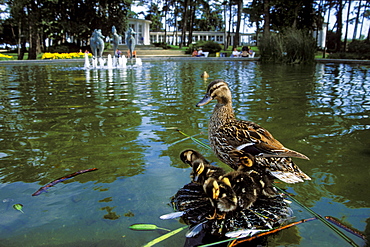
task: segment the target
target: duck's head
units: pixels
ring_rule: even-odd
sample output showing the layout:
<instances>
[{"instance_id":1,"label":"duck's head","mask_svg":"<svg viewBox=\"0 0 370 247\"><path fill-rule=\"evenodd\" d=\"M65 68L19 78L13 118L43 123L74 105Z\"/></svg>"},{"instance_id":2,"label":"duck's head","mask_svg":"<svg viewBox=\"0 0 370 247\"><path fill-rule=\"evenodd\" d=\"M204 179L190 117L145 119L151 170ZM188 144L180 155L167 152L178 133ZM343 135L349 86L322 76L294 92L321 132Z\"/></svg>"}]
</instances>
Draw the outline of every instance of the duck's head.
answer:
<instances>
[{"instance_id":1,"label":"duck's head","mask_svg":"<svg viewBox=\"0 0 370 247\"><path fill-rule=\"evenodd\" d=\"M211 101L212 99L216 99L220 104L224 104L231 103L231 98L232 98L230 90L227 83L221 79L217 79L217 80L212 81L208 86L206 94L202 100L196 105L197 107L205 105Z\"/></svg>"},{"instance_id":2,"label":"duck's head","mask_svg":"<svg viewBox=\"0 0 370 247\"><path fill-rule=\"evenodd\" d=\"M193 167L193 164L195 160L200 160L207 164L209 163L200 153L192 149L188 149L180 153L180 159L185 163Z\"/></svg>"}]
</instances>

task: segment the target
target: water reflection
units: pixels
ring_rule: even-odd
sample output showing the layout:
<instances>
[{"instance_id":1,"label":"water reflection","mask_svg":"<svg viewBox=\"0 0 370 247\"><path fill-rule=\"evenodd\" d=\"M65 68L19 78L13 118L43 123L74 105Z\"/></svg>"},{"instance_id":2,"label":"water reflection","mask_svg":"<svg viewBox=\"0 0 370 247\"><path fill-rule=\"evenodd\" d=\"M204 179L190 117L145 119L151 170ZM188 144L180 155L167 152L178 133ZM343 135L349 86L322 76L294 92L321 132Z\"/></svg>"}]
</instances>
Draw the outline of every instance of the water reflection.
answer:
<instances>
[{"instance_id":1,"label":"water reflection","mask_svg":"<svg viewBox=\"0 0 370 247\"><path fill-rule=\"evenodd\" d=\"M203 97L207 84L200 76L206 70L210 75L208 82L220 78L230 83L237 116L245 120L255 121L272 132L274 136L286 146L310 156L311 161L297 160L299 167L312 177L312 181L295 185L278 184L296 195L297 199L321 214L334 216L360 230L367 230L370 212L370 192L366 189L370 162L369 142L370 76L367 66L323 64L307 66L262 65L254 62L231 61L219 62L200 62L162 61L143 64L141 68L88 70L72 65L16 65L0 66L0 134L0 199L5 201L0 206L0 237L8 247L27 242L31 246L42 246L44 236L54 236L47 245L88 246L94 244L98 246L140 246L159 236L159 232L129 232L128 225L147 221L174 230L182 225L176 221L160 221L157 216L170 212L169 199L180 188L189 181L189 168L178 159L179 152L187 148L194 148L217 162L210 150L198 146L178 133L175 127L207 143L207 124L213 105L196 109L195 104ZM303 246L312 246L313 237L315 243L343 244L342 240L332 236L319 222L300 225L267 240L269 246L293 244ZM93 167L99 168L96 172L81 175L59 184L36 198L30 197L39 187L55 179L76 171ZM185 242L184 236L180 234L164 242L164 246L179 246ZM19 214L10 206L14 203L23 203L25 215ZM311 217L296 205L295 211L299 219ZM224 169L228 166L219 163Z\"/></svg>"}]
</instances>

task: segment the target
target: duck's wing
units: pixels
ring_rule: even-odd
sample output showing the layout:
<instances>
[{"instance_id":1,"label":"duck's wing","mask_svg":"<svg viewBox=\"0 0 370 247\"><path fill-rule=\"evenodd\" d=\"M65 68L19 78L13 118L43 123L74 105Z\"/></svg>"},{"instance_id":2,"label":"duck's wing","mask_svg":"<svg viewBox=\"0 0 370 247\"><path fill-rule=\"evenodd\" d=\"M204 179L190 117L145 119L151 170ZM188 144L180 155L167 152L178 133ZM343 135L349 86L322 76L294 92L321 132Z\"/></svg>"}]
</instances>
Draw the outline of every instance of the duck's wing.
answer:
<instances>
[{"instance_id":1,"label":"duck's wing","mask_svg":"<svg viewBox=\"0 0 370 247\"><path fill-rule=\"evenodd\" d=\"M248 121L233 121L228 124L224 125L221 129L224 137L229 144L235 149L244 152L249 153L256 156L265 157L293 157L305 159L309 159L308 157L300 153L290 149L286 148L277 140L264 128L252 122Z\"/></svg>"},{"instance_id":2,"label":"duck's wing","mask_svg":"<svg viewBox=\"0 0 370 247\"><path fill-rule=\"evenodd\" d=\"M291 159L292 158L284 157L270 157L268 158L256 157L255 162L260 166L264 166L269 173L278 179L284 182L289 183L293 183L304 182L304 180L311 180L311 178L301 170L300 169Z\"/></svg>"}]
</instances>

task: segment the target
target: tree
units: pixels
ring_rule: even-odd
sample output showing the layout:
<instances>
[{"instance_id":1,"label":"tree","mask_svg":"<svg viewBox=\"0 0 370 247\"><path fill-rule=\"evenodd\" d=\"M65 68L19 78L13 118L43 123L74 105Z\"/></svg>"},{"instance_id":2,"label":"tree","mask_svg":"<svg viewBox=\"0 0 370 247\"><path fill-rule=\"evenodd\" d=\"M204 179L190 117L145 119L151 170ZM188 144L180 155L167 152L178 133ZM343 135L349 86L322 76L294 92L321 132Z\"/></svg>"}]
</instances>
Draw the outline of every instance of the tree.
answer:
<instances>
[{"instance_id":1,"label":"tree","mask_svg":"<svg viewBox=\"0 0 370 247\"><path fill-rule=\"evenodd\" d=\"M233 47L234 48L240 45L240 29L243 5L243 0L237 0L233 3L236 3L237 7L237 17L236 30L234 38Z\"/></svg>"},{"instance_id":2,"label":"tree","mask_svg":"<svg viewBox=\"0 0 370 247\"><path fill-rule=\"evenodd\" d=\"M181 37L180 48L186 45L186 38L185 40L186 34L186 28L188 20L189 12L190 12L190 8L189 8L191 0L184 0L183 4L184 10L182 16L182 20L180 28L181 28L182 34L181 32Z\"/></svg>"},{"instance_id":3,"label":"tree","mask_svg":"<svg viewBox=\"0 0 370 247\"><path fill-rule=\"evenodd\" d=\"M336 19L337 17L336 26L336 32L335 39L336 47L335 51L339 52L340 50L341 52L341 48L342 40L341 42L343 24L342 21L342 16L343 10L344 4L343 6L342 0L337 0L336 7L337 12L336 13Z\"/></svg>"},{"instance_id":4,"label":"tree","mask_svg":"<svg viewBox=\"0 0 370 247\"><path fill-rule=\"evenodd\" d=\"M263 17L261 13L263 13L263 4L262 2L257 0L253 0L251 4L245 8L243 9L243 13L248 17L251 24L248 26L252 27L253 25L253 23L255 23L256 29L256 34L260 33L261 26L262 20L263 22ZM258 44L258 40L256 36L257 45Z\"/></svg>"},{"instance_id":5,"label":"tree","mask_svg":"<svg viewBox=\"0 0 370 247\"><path fill-rule=\"evenodd\" d=\"M359 0L358 5L356 8L357 10L355 20L353 35L353 38L351 39L355 40L357 37L357 32L359 24L360 13L362 5L362 0Z\"/></svg>"},{"instance_id":6,"label":"tree","mask_svg":"<svg viewBox=\"0 0 370 247\"><path fill-rule=\"evenodd\" d=\"M270 34L270 4L269 0L264 0L263 3L263 13L264 19L263 34L265 38L269 38Z\"/></svg>"},{"instance_id":7,"label":"tree","mask_svg":"<svg viewBox=\"0 0 370 247\"><path fill-rule=\"evenodd\" d=\"M130 0L94 0L90 1L80 0L65 0L61 1L57 0L4 0L9 8L10 20L13 30L18 30L15 33L19 49L19 59L23 59L22 48L25 43L29 41L29 59L36 59L37 55L44 46L43 41L47 38L52 39L54 44L65 42L68 37L73 39L76 44L81 45L82 40L86 42L94 29L102 29L104 35L109 35L112 26L115 25L118 31L123 32L126 28L128 15L130 7Z\"/></svg>"},{"instance_id":8,"label":"tree","mask_svg":"<svg viewBox=\"0 0 370 247\"><path fill-rule=\"evenodd\" d=\"M149 7L148 11L148 15L144 18L151 21L150 31L154 31L159 32L157 31L162 31L161 13L159 7L157 3L154 3L152 2Z\"/></svg>"},{"instance_id":9,"label":"tree","mask_svg":"<svg viewBox=\"0 0 370 247\"><path fill-rule=\"evenodd\" d=\"M348 30L348 26L350 21L349 19L351 6L351 1L349 1L347 12L347 17L346 24L345 35L344 42L343 51L346 51L347 45Z\"/></svg>"}]
</instances>

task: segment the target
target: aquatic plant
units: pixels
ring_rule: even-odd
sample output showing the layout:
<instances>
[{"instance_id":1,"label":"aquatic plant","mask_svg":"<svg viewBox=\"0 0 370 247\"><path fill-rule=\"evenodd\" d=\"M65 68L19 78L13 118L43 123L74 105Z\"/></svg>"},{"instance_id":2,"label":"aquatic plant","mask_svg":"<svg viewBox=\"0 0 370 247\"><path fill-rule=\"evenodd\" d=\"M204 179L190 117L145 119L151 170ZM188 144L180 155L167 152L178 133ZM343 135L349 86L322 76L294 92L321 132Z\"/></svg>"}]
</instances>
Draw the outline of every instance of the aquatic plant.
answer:
<instances>
[{"instance_id":1,"label":"aquatic plant","mask_svg":"<svg viewBox=\"0 0 370 247\"><path fill-rule=\"evenodd\" d=\"M260 41L258 46L261 54L261 62L270 62L290 64L305 63L312 63L314 60L315 53L317 49L315 40L307 31L303 30L299 30L291 28L284 31L280 33L271 33L271 35L267 37L263 37Z\"/></svg>"}]
</instances>

